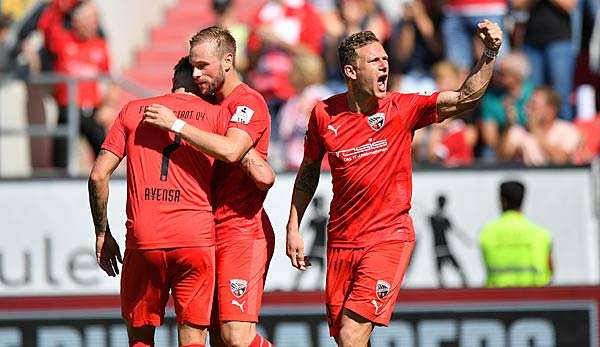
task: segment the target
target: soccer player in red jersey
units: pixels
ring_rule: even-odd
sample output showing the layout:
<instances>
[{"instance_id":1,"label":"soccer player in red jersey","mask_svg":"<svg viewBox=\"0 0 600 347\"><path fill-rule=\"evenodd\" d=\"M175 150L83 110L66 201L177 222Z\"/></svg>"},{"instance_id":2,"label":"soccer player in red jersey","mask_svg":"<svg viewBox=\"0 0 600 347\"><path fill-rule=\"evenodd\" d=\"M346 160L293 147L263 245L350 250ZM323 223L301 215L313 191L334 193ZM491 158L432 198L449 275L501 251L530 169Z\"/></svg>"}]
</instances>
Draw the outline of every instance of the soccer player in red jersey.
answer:
<instances>
[{"instance_id":1,"label":"soccer player in red jersey","mask_svg":"<svg viewBox=\"0 0 600 347\"><path fill-rule=\"evenodd\" d=\"M253 149L266 160L268 149L271 123L267 106L262 96L240 80L235 69L235 41L227 30L214 26L202 30L193 36L190 42L190 61L194 67L193 77L202 95L213 98L232 114L225 137L220 136L194 126L184 126L181 130L182 137L204 152L222 161L217 164L213 189L216 238L217 289L218 321L212 322L210 338L212 346L271 346L270 342L255 332L262 298L264 282L274 247L274 232L262 205L271 184L255 184L236 163L248 150ZM146 112L146 121L166 130L171 129L175 120L172 110L160 105L152 105ZM242 167L250 168L256 165L264 165L252 160L241 160ZM216 307L212 317L216 318Z\"/></svg>"},{"instance_id":2,"label":"soccer player in red jersey","mask_svg":"<svg viewBox=\"0 0 600 347\"><path fill-rule=\"evenodd\" d=\"M303 241L299 231L300 222L318 184L321 161L326 154L331 168L333 188L328 235L326 300L327 316L331 334L340 346L367 346L374 325L388 325L404 273L414 246L414 231L409 213L411 198L411 144L414 130L473 109L483 95L491 78L496 54L502 42L502 32L497 24L485 20L479 24L478 33L486 47L485 53L459 90L416 94L387 93L388 57L383 47L372 32L366 31L353 34L341 43L339 49L340 64L347 82L348 91L318 103L312 111L306 136L304 158L296 178L287 228L287 253L294 267L304 271L309 264L305 258Z\"/></svg>"},{"instance_id":3,"label":"soccer player in red jersey","mask_svg":"<svg viewBox=\"0 0 600 347\"><path fill-rule=\"evenodd\" d=\"M96 251L98 264L111 277L119 273L117 262L121 260L120 250L109 229L106 210L110 175L127 154L127 231L125 256L121 281L122 315L127 322L130 345L138 347L153 345L154 328L162 324L165 306L171 290L173 296L178 324L180 346L203 346L206 338L206 328L209 324L214 291L215 265L214 258L215 240L210 188L214 170L215 159L204 154L182 139L177 127L186 122L206 131L225 134L230 114L226 109L213 105L186 91L198 90L191 76L193 69L186 56L176 67L173 89L174 93L152 98L132 101L124 107L112 127L91 173L89 183L90 204L96 231ZM178 121L174 127L174 134L170 134L142 122L144 111L150 104L159 102L176 110ZM254 151L247 154L255 161L262 160Z\"/></svg>"}]
</instances>

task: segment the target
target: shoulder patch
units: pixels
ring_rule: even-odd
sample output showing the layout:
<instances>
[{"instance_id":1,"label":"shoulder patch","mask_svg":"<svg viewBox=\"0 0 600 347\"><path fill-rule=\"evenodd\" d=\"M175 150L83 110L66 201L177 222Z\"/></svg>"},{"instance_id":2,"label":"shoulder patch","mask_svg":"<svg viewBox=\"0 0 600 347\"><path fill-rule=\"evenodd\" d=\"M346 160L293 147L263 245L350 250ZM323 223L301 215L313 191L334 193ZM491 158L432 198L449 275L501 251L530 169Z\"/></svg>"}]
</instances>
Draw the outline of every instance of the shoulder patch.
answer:
<instances>
[{"instance_id":1,"label":"shoulder patch","mask_svg":"<svg viewBox=\"0 0 600 347\"><path fill-rule=\"evenodd\" d=\"M237 106L235 113L232 116L231 121L234 122L245 124L249 124L250 120L251 120L254 113L254 110L253 110L247 106Z\"/></svg>"}]
</instances>

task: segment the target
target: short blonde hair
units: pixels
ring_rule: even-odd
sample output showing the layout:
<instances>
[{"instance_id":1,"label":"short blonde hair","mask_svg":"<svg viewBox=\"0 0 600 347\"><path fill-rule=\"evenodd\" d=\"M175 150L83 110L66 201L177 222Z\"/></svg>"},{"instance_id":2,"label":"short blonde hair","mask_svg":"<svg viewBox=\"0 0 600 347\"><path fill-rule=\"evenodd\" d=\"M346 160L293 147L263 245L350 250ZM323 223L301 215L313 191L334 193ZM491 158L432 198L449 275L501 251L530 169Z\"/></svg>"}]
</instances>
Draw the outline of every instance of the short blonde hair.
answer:
<instances>
[{"instance_id":1,"label":"short blonde hair","mask_svg":"<svg viewBox=\"0 0 600 347\"><path fill-rule=\"evenodd\" d=\"M294 68L292 72L292 78L295 84L301 84L305 87L310 85L319 84L323 84L325 80L325 68L324 63L321 57L315 54L306 52L298 54L294 57L293 64Z\"/></svg>"},{"instance_id":2,"label":"short blonde hair","mask_svg":"<svg viewBox=\"0 0 600 347\"><path fill-rule=\"evenodd\" d=\"M522 81L527 79L531 72L531 66L527 57L524 53L517 51L509 53L502 58L499 63L499 68L505 70L509 71L518 76Z\"/></svg>"}]
</instances>

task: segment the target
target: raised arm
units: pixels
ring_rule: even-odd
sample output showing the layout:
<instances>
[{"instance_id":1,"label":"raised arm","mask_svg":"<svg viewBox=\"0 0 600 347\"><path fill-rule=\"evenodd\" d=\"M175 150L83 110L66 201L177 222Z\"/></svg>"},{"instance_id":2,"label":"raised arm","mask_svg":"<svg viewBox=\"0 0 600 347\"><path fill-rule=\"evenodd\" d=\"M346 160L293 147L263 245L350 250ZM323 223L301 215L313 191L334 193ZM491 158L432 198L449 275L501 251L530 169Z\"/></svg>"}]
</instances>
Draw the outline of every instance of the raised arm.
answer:
<instances>
[{"instance_id":1,"label":"raised arm","mask_svg":"<svg viewBox=\"0 0 600 347\"><path fill-rule=\"evenodd\" d=\"M242 159L240 165L244 171L253 181L258 188L262 191L268 191L273 186L275 179L275 175L271 166L260 155L256 150L250 149Z\"/></svg>"},{"instance_id":2,"label":"raised arm","mask_svg":"<svg viewBox=\"0 0 600 347\"><path fill-rule=\"evenodd\" d=\"M444 91L439 94L437 101L437 108L439 121L452 117L458 116L474 109L484 94L491 79L498 51L502 43L502 32L498 24L486 20L478 24L478 34L485 46L485 51L475 67L457 91Z\"/></svg>"},{"instance_id":3,"label":"raised arm","mask_svg":"<svg viewBox=\"0 0 600 347\"><path fill-rule=\"evenodd\" d=\"M304 254L304 243L299 230L300 223L305 212L310 202L314 195L319 182L321 162L323 160L313 160L306 157L305 155L296 177L293 190L289 217L287 225L287 255L290 259L293 266L301 270L306 270L306 266Z\"/></svg>"},{"instance_id":4,"label":"raised arm","mask_svg":"<svg viewBox=\"0 0 600 347\"><path fill-rule=\"evenodd\" d=\"M107 210L109 191L109 180L111 175L122 159L108 150L101 150L97 158L88 180L88 191L90 208L94 224L96 239L96 255L99 266L110 276L116 276L119 272L117 262L122 262L119 246L111 234L108 223Z\"/></svg>"}]
</instances>

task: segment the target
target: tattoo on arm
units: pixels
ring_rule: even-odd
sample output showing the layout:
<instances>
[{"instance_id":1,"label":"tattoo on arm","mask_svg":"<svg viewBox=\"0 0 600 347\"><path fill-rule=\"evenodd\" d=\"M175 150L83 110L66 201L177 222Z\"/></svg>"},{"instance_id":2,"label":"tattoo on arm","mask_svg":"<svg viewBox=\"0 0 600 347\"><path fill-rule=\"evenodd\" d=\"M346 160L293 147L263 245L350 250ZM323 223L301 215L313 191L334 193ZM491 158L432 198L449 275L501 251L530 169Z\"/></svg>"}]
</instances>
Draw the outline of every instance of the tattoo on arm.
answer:
<instances>
[{"instance_id":1,"label":"tattoo on arm","mask_svg":"<svg viewBox=\"0 0 600 347\"><path fill-rule=\"evenodd\" d=\"M89 203L96 232L107 231L108 226L107 213L108 191L108 184L98 184L91 179L88 182ZM107 154L107 151L101 149L98 158Z\"/></svg>"},{"instance_id":2,"label":"tattoo on arm","mask_svg":"<svg viewBox=\"0 0 600 347\"><path fill-rule=\"evenodd\" d=\"M254 159L255 158L250 158L247 156L246 156L242 159L241 163L243 168L248 172L251 167L257 167L261 168L265 166L260 162Z\"/></svg>"},{"instance_id":3,"label":"tattoo on arm","mask_svg":"<svg viewBox=\"0 0 600 347\"><path fill-rule=\"evenodd\" d=\"M321 163L319 161L304 165L301 166L296 179L295 184L295 189L305 193L312 197L314 194L318 185L320 174L320 169Z\"/></svg>"}]
</instances>

